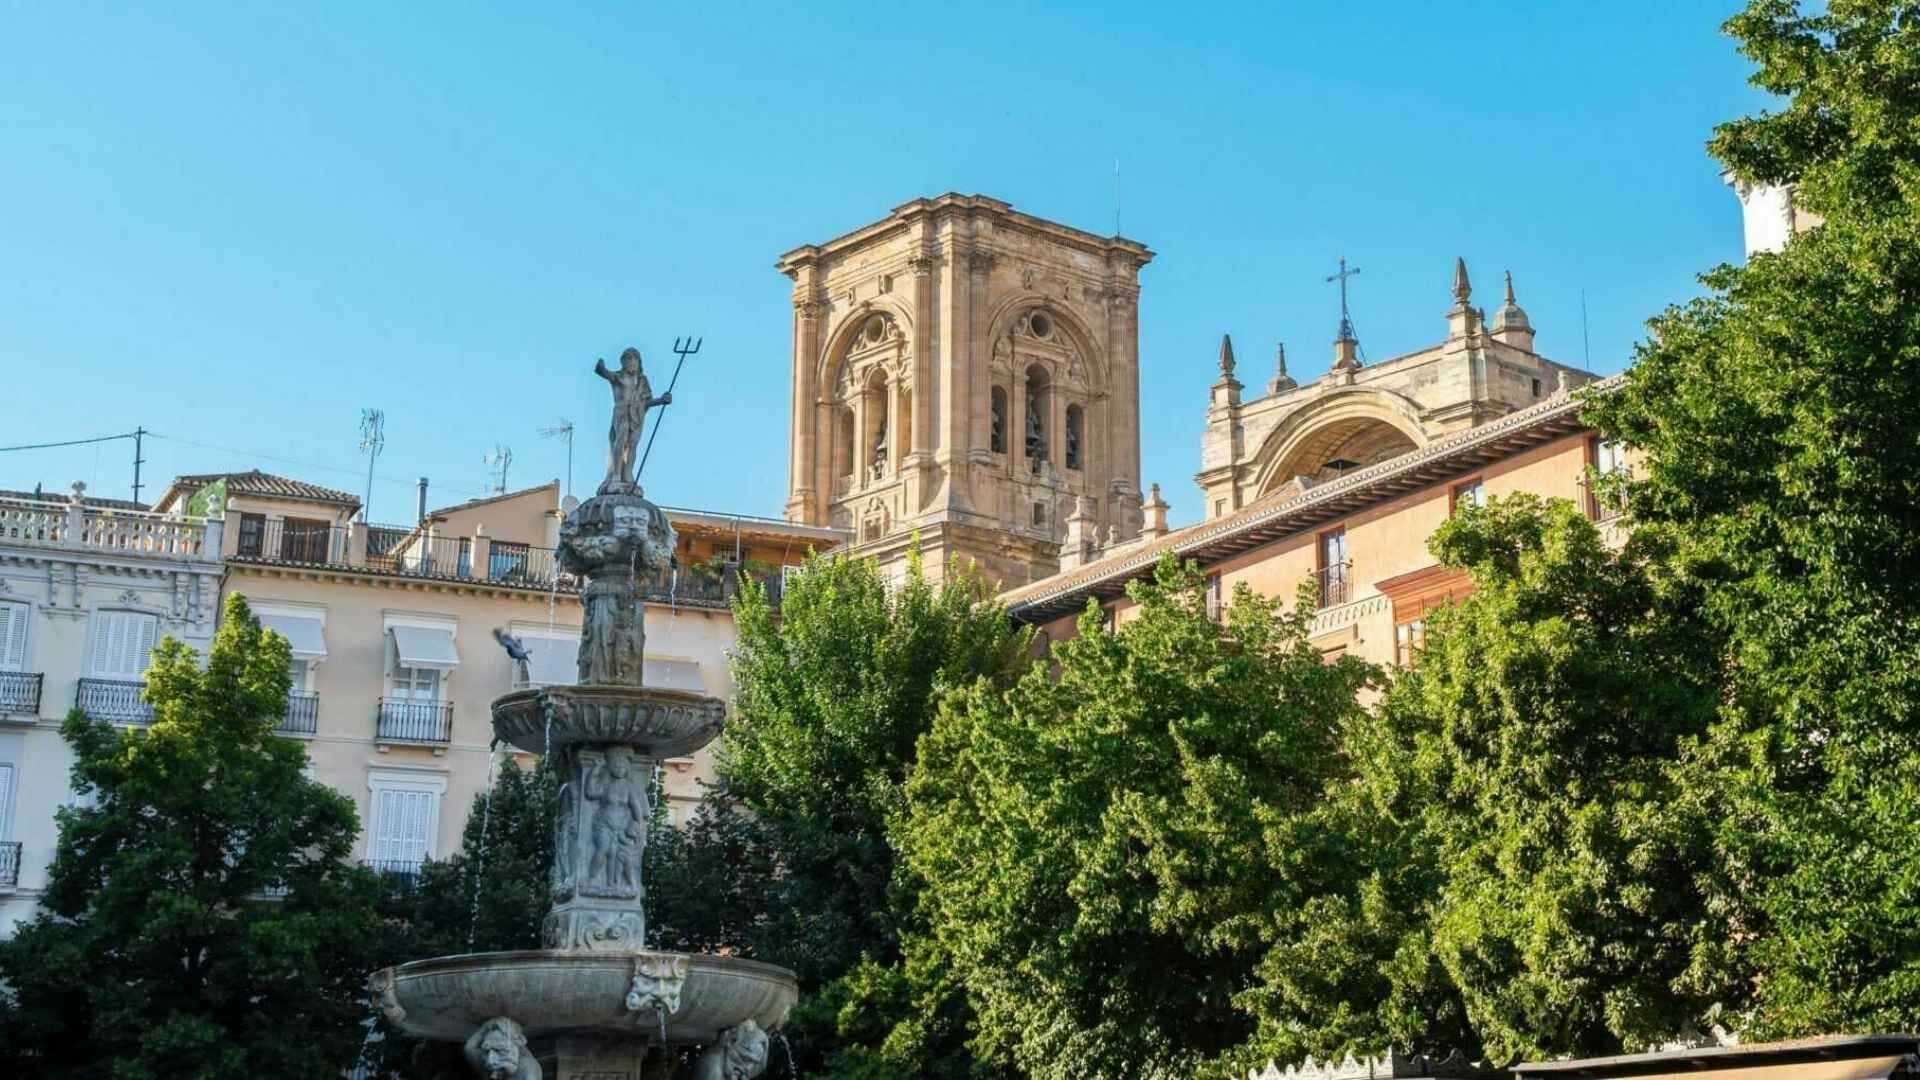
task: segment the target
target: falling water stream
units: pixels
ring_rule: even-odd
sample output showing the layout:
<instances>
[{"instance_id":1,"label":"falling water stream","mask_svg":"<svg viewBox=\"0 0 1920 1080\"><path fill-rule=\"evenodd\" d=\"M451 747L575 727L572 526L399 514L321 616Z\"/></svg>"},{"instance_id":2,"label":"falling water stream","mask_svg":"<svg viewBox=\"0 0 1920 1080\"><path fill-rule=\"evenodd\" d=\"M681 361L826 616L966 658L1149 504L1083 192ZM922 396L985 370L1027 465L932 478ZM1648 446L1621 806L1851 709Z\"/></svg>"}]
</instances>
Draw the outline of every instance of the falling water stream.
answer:
<instances>
[{"instance_id":1,"label":"falling water stream","mask_svg":"<svg viewBox=\"0 0 1920 1080\"><path fill-rule=\"evenodd\" d=\"M484 796L482 830L478 855L473 874L472 898L470 907L469 952L474 951L479 910L480 885L484 875L488 848L491 810L499 758L499 739L495 738L489 746L489 772Z\"/></svg>"}]
</instances>

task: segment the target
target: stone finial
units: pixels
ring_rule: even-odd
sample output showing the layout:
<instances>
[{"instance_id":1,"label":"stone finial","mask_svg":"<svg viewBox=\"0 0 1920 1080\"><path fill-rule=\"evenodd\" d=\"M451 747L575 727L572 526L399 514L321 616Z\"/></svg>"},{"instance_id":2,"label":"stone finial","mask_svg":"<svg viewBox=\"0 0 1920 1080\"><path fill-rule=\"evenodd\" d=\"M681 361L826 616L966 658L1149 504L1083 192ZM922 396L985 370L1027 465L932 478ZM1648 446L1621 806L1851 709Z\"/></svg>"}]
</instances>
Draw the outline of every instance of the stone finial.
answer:
<instances>
[{"instance_id":1,"label":"stone finial","mask_svg":"<svg viewBox=\"0 0 1920 1080\"><path fill-rule=\"evenodd\" d=\"M1454 303L1447 313L1450 340L1465 338L1474 332L1483 324L1470 301L1472 290L1464 257L1457 257L1453 276L1452 295Z\"/></svg>"},{"instance_id":2,"label":"stone finial","mask_svg":"<svg viewBox=\"0 0 1920 1080\"><path fill-rule=\"evenodd\" d=\"M1230 335L1223 333L1219 353L1219 368L1223 378L1233 378L1236 364Z\"/></svg>"},{"instance_id":3,"label":"stone finial","mask_svg":"<svg viewBox=\"0 0 1920 1080\"><path fill-rule=\"evenodd\" d=\"M1297 388L1297 383L1289 375L1287 370L1285 348L1284 343L1277 343L1276 348L1276 373L1268 388L1270 394L1276 395Z\"/></svg>"},{"instance_id":4,"label":"stone finial","mask_svg":"<svg viewBox=\"0 0 1920 1080\"><path fill-rule=\"evenodd\" d=\"M1496 311L1491 327L1492 337L1497 341L1532 353L1534 343L1534 331L1525 312L1516 302L1511 272L1505 273L1505 296L1501 307Z\"/></svg>"},{"instance_id":5,"label":"stone finial","mask_svg":"<svg viewBox=\"0 0 1920 1080\"><path fill-rule=\"evenodd\" d=\"M70 502L77 504L84 503L84 495L87 485L81 481L75 481L71 486L71 495Z\"/></svg>"},{"instance_id":6,"label":"stone finial","mask_svg":"<svg viewBox=\"0 0 1920 1080\"><path fill-rule=\"evenodd\" d=\"M1219 359L1220 377L1213 385L1210 391L1210 410L1234 410L1240 406L1242 385L1234 374L1236 364L1230 336L1223 333L1220 346Z\"/></svg>"},{"instance_id":7,"label":"stone finial","mask_svg":"<svg viewBox=\"0 0 1920 1080\"><path fill-rule=\"evenodd\" d=\"M1141 531L1142 536L1149 539L1157 539L1168 533L1168 513L1169 507L1162 496L1159 485L1155 483L1150 486L1150 497L1143 507L1145 514L1145 525Z\"/></svg>"}]
</instances>

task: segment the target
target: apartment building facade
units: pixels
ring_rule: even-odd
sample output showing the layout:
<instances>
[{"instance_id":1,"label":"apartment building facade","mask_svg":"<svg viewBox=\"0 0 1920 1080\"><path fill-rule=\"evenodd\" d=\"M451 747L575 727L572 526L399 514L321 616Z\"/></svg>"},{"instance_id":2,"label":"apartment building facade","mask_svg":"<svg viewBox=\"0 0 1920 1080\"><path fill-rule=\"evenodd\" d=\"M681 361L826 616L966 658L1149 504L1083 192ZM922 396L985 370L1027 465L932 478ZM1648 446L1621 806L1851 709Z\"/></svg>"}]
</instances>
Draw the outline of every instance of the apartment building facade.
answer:
<instances>
[{"instance_id":1,"label":"apartment building facade","mask_svg":"<svg viewBox=\"0 0 1920 1080\"><path fill-rule=\"evenodd\" d=\"M141 697L149 654L162 637L173 637L204 653L211 645L218 612L224 525L218 518L149 512L132 502L87 497L79 483L67 497L30 492L0 492L0 937L36 910L57 841L56 811L76 800L70 779L73 758L59 727L72 708L118 724L149 723L152 713Z\"/></svg>"}]
</instances>

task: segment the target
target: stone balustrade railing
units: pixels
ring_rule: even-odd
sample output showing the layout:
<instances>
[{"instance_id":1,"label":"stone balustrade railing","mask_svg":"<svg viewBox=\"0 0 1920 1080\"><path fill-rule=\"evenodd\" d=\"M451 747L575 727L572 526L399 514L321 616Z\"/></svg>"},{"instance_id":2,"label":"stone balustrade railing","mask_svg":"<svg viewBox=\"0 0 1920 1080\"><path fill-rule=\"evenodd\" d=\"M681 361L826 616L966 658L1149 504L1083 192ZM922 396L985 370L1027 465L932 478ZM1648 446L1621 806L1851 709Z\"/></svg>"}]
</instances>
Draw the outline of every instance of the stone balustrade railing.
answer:
<instances>
[{"instance_id":1,"label":"stone balustrade railing","mask_svg":"<svg viewBox=\"0 0 1920 1080\"><path fill-rule=\"evenodd\" d=\"M37 545L158 555L213 561L219 560L221 522L137 510L90 506L80 502L63 503L30 499L0 498L0 541Z\"/></svg>"}]
</instances>

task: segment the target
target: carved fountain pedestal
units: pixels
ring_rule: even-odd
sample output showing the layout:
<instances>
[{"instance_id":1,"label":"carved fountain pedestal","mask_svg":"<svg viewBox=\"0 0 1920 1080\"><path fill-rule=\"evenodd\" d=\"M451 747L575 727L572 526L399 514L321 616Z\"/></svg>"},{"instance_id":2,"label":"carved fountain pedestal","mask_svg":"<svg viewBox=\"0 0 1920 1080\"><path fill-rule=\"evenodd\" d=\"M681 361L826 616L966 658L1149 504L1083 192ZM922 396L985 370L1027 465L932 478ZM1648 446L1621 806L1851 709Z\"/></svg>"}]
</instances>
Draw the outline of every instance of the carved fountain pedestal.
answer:
<instances>
[{"instance_id":1,"label":"carved fountain pedestal","mask_svg":"<svg viewBox=\"0 0 1920 1080\"><path fill-rule=\"evenodd\" d=\"M690 1067L693 1080L747 1080L765 1069L769 1032L781 1026L798 995L793 972L772 965L730 957L647 950L642 866L649 816L648 788L656 759L688 755L718 737L725 721L725 703L695 693L643 686L644 614L640 584L672 554L673 534L665 515L629 483L611 482L567 516L558 553L564 568L587 578L578 685L517 691L492 706L495 738L522 750L542 754L559 779L550 908L541 928L544 949L441 957L383 969L370 979L375 1000L393 1027L419 1037L462 1042L477 1073L492 1080L540 1080L549 1064L563 1080L640 1080L643 1065L691 1045L704 1048Z\"/></svg>"}]
</instances>

